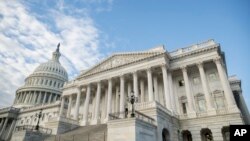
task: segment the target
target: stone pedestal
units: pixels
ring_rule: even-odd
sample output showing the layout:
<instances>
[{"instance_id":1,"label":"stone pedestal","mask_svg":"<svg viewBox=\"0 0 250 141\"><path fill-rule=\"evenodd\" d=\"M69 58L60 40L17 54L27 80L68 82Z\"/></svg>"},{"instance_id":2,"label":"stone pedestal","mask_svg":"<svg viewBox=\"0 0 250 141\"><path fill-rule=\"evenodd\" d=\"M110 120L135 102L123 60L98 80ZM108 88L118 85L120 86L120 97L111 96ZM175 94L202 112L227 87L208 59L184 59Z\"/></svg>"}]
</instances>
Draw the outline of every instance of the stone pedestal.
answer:
<instances>
[{"instance_id":1,"label":"stone pedestal","mask_svg":"<svg viewBox=\"0 0 250 141\"><path fill-rule=\"evenodd\" d=\"M40 132L25 130L21 131L14 132L10 141L44 141L45 138L49 136L50 135L40 133Z\"/></svg>"},{"instance_id":2,"label":"stone pedestal","mask_svg":"<svg viewBox=\"0 0 250 141\"><path fill-rule=\"evenodd\" d=\"M45 127L51 129L52 129L52 134L56 135L57 134L61 134L74 129L78 127L79 127L79 125L78 121L74 120L61 117L56 117L58 118L52 119L45 124Z\"/></svg>"},{"instance_id":3,"label":"stone pedestal","mask_svg":"<svg viewBox=\"0 0 250 141\"><path fill-rule=\"evenodd\" d=\"M125 118L127 119L112 120L108 122L108 141L156 141L156 126L146 122L139 119L133 118Z\"/></svg>"}]
</instances>

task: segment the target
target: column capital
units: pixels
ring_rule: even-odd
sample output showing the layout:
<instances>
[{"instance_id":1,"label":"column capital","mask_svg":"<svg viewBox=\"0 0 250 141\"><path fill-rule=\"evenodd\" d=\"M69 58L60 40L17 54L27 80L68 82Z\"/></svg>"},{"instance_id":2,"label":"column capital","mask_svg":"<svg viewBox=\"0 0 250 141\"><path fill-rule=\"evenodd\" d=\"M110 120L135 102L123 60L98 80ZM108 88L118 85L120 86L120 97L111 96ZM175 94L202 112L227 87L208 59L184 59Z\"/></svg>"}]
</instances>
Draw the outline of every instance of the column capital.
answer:
<instances>
[{"instance_id":1,"label":"column capital","mask_svg":"<svg viewBox=\"0 0 250 141\"><path fill-rule=\"evenodd\" d=\"M215 57L213 60L213 62L217 64L221 64L221 57Z\"/></svg>"},{"instance_id":2,"label":"column capital","mask_svg":"<svg viewBox=\"0 0 250 141\"><path fill-rule=\"evenodd\" d=\"M187 66L185 65L183 66L182 66L179 68L183 71L181 72L187 72Z\"/></svg>"},{"instance_id":3,"label":"column capital","mask_svg":"<svg viewBox=\"0 0 250 141\"><path fill-rule=\"evenodd\" d=\"M200 61L196 63L197 67L199 68L203 68L203 63L204 62Z\"/></svg>"},{"instance_id":4,"label":"column capital","mask_svg":"<svg viewBox=\"0 0 250 141\"><path fill-rule=\"evenodd\" d=\"M166 67L164 68L169 67L169 64L165 62L160 64L161 67Z\"/></svg>"},{"instance_id":5,"label":"column capital","mask_svg":"<svg viewBox=\"0 0 250 141\"><path fill-rule=\"evenodd\" d=\"M112 82L112 78L114 77L111 77L107 79L109 83L111 80Z\"/></svg>"},{"instance_id":6,"label":"column capital","mask_svg":"<svg viewBox=\"0 0 250 141\"><path fill-rule=\"evenodd\" d=\"M152 71L152 67L147 67L146 70L147 72L151 72Z\"/></svg>"},{"instance_id":7,"label":"column capital","mask_svg":"<svg viewBox=\"0 0 250 141\"><path fill-rule=\"evenodd\" d=\"M120 78L124 78L124 73L120 73L119 76Z\"/></svg>"},{"instance_id":8,"label":"column capital","mask_svg":"<svg viewBox=\"0 0 250 141\"><path fill-rule=\"evenodd\" d=\"M138 70L134 70L132 73L133 75L137 74Z\"/></svg>"},{"instance_id":9,"label":"column capital","mask_svg":"<svg viewBox=\"0 0 250 141\"><path fill-rule=\"evenodd\" d=\"M97 85L101 84L101 80L99 80L95 83L97 83Z\"/></svg>"},{"instance_id":10,"label":"column capital","mask_svg":"<svg viewBox=\"0 0 250 141\"><path fill-rule=\"evenodd\" d=\"M169 66L165 63L161 63L163 64L160 64L160 66L162 69L166 69L167 66Z\"/></svg>"}]
</instances>

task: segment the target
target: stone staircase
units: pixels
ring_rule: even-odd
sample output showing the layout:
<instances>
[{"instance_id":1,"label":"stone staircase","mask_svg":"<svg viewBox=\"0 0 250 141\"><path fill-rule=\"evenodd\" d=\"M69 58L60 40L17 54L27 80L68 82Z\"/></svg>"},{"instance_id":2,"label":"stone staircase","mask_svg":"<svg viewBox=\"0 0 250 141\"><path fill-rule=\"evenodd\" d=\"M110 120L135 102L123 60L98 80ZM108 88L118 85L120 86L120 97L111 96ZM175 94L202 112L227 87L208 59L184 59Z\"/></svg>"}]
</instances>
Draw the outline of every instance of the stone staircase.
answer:
<instances>
[{"instance_id":1,"label":"stone staircase","mask_svg":"<svg viewBox=\"0 0 250 141\"><path fill-rule=\"evenodd\" d=\"M107 125L105 124L102 124L98 125L91 125L87 126L79 127L75 129L60 135L52 135L44 140L45 141L107 141Z\"/></svg>"}]
</instances>

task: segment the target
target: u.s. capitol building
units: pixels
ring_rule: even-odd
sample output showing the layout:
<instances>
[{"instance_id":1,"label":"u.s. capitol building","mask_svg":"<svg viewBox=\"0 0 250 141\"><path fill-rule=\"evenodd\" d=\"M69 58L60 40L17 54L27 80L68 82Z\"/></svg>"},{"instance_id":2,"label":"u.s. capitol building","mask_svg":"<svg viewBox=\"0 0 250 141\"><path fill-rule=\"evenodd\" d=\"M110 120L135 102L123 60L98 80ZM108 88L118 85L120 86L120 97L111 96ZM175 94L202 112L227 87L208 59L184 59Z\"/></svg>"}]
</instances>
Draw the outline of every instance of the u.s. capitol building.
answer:
<instances>
[{"instance_id":1,"label":"u.s. capitol building","mask_svg":"<svg viewBox=\"0 0 250 141\"><path fill-rule=\"evenodd\" d=\"M212 40L204 42L187 47L178 49L172 52L166 51L162 45L149 50L137 52L116 53L87 70L83 71L72 81L68 81L68 74L59 61L60 55L59 46L53 54L51 60L38 66L33 73L25 79L25 85L16 90L16 96L12 106L6 108L0 109L0 140L23 141L43 140L52 141L62 141L66 140L75 141L167 141L229 141L229 126L236 124L250 124L250 116L242 94L241 81L235 76L228 77L226 63L224 54L221 50L220 45Z\"/></svg>"}]
</instances>

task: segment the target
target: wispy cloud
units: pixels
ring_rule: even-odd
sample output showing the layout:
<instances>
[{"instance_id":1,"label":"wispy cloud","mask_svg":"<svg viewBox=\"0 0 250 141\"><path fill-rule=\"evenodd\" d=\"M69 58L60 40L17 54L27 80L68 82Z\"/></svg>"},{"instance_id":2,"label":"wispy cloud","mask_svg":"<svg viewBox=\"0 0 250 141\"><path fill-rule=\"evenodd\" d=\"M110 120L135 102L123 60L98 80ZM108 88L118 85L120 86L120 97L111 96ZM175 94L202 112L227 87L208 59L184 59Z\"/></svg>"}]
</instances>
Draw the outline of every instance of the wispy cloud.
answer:
<instances>
[{"instance_id":1,"label":"wispy cloud","mask_svg":"<svg viewBox=\"0 0 250 141\"><path fill-rule=\"evenodd\" d=\"M24 79L41 63L46 61L51 58L51 53L55 50L57 42L61 42L61 54L62 52L61 64L67 69L70 79L76 76L80 70L85 69L98 61L103 55L99 51L101 32L97 29L93 20L89 15L85 8L71 8L70 6L66 6L64 1L57 1L53 7L49 7L51 3L45 3L41 4L47 11L39 11L38 7L36 12L32 11L32 6L37 6L37 3L12 1L5 0L0 2L0 76L0 107L11 105L15 95L15 90L19 87L24 84Z\"/></svg>"}]
</instances>

